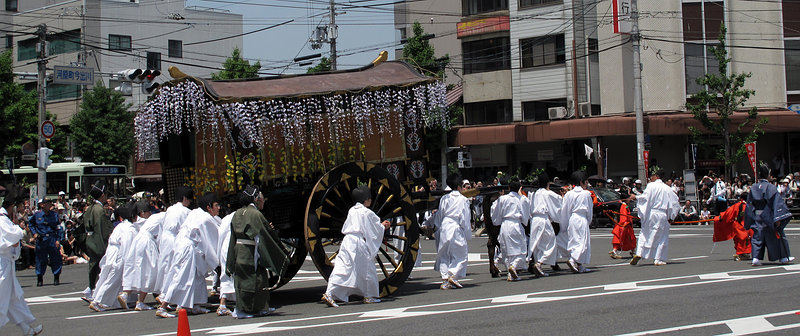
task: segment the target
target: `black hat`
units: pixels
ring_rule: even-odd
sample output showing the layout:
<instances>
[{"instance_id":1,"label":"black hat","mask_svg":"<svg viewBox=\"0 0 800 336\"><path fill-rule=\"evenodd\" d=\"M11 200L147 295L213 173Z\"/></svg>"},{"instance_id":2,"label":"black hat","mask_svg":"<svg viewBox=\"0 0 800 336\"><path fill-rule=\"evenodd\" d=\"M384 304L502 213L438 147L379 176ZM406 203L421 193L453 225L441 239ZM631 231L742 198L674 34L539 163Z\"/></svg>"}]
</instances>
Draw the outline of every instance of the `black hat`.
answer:
<instances>
[{"instance_id":1,"label":"black hat","mask_svg":"<svg viewBox=\"0 0 800 336\"><path fill-rule=\"evenodd\" d=\"M106 190L107 188L105 181L99 179L97 180L96 180L91 189L89 193L90 196L96 199L98 199L108 192Z\"/></svg>"},{"instance_id":2,"label":"black hat","mask_svg":"<svg viewBox=\"0 0 800 336\"><path fill-rule=\"evenodd\" d=\"M352 196L353 200L359 203L362 203L372 198L370 187L363 185L358 187L352 191Z\"/></svg>"},{"instance_id":3,"label":"black hat","mask_svg":"<svg viewBox=\"0 0 800 336\"><path fill-rule=\"evenodd\" d=\"M553 191L560 191L563 189L563 185L562 184L553 182L549 185L549 189Z\"/></svg>"}]
</instances>

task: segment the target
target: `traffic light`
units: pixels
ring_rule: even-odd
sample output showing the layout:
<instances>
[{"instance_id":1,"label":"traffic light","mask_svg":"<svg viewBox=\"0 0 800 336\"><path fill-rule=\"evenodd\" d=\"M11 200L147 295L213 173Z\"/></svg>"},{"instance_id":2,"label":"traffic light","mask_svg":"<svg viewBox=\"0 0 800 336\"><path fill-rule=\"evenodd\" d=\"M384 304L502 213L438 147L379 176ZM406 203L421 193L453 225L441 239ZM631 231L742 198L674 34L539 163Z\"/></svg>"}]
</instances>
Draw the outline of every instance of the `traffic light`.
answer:
<instances>
[{"instance_id":1,"label":"traffic light","mask_svg":"<svg viewBox=\"0 0 800 336\"><path fill-rule=\"evenodd\" d=\"M52 155L53 151L52 149L44 147L40 147L38 151L38 155L37 166L39 168L45 168L45 169L50 165L52 164L52 160L50 160L50 156Z\"/></svg>"},{"instance_id":2,"label":"traffic light","mask_svg":"<svg viewBox=\"0 0 800 336\"><path fill-rule=\"evenodd\" d=\"M132 90L132 83L141 83L141 90L143 94L150 94L161 85L154 80L162 73L158 70L144 69L128 69L118 72L118 78L122 83L114 90L122 92L126 95L129 95Z\"/></svg>"},{"instance_id":3,"label":"traffic light","mask_svg":"<svg viewBox=\"0 0 800 336\"><path fill-rule=\"evenodd\" d=\"M144 72L140 69L127 69L119 72L118 73L120 76L122 81L133 81L137 80L140 75Z\"/></svg>"},{"instance_id":4,"label":"traffic light","mask_svg":"<svg viewBox=\"0 0 800 336\"><path fill-rule=\"evenodd\" d=\"M143 93L148 95L152 93L156 89L161 85L154 80L160 75L160 70L146 70L146 73L144 74L144 78L141 89Z\"/></svg>"}]
</instances>

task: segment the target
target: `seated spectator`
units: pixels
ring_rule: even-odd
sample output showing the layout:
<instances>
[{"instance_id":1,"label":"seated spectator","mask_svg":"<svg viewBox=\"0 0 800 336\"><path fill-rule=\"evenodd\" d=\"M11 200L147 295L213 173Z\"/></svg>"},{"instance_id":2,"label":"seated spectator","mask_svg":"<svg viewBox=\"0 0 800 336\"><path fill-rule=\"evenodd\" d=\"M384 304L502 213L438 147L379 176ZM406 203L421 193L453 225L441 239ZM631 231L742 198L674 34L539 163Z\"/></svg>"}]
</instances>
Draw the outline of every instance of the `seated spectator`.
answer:
<instances>
[{"instance_id":1,"label":"seated spectator","mask_svg":"<svg viewBox=\"0 0 800 336\"><path fill-rule=\"evenodd\" d=\"M696 209L688 199L680 210L678 217L680 221L688 222L689 221L695 221L699 219Z\"/></svg>"},{"instance_id":2,"label":"seated spectator","mask_svg":"<svg viewBox=\"0 0 800 336\"><path fill-rule=\"evenodd\" d=\"M700 213L700 220L707 220L711 218L711 214L707 206L705 205L704 204L703 208ZM705 224L706 226L708 222L706 222Z\"/></svg>"},{"instance_id":3,"label":"seated spectator","mask_svg":"<svg viewBox=\"0 0 800 336\"><path fill-rule=\"evenodd\" d=\"M24 233L23 239L20 242L21 252L19 260L21 269L35 269L35 240L27 224L23 219L19 223L20 227L23 229Z\"/></svg>"}]
</instances>

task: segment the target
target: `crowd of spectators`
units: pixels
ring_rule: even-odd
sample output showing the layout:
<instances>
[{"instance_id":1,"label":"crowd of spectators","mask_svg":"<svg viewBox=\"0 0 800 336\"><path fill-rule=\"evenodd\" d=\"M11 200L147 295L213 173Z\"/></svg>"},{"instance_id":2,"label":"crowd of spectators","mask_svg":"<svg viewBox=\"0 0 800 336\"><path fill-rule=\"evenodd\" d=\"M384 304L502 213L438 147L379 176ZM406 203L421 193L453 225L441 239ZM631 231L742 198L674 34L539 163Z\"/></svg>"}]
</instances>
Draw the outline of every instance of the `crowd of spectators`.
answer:
<instances>
[{"instance_id":1,"label":"crowd of spectators","mask_svg":"<svg viewBox=\"0 0 800 336\"><path fill-rule=\"evenodd\" d=\"M25 235L21 242L21 255L17 262L17 269L31 269L35 268L36 246L36 237L33 217L36 212L42 209L42 202L52 202L52 210L58 215L58 227L54 230L57 234L57 246L62 258L63 264L87 263L89 258L86 252L85 242L87 233L82 221L82 215L90 201L80 193L76 193L73 199L68 199L64 191L58 193L58 198L39 200L33 204L29 201L25 202L24 206L17 208L17 212L11 219L24 230ZM139 198L149 199L154 214L165 208L162 199L162 193L153 193L143 192L137 194ZM115 219L114 215L119 200L110 196L104 206L106 213L115 225L120 222Z\"/></svg>"}]
</instances>

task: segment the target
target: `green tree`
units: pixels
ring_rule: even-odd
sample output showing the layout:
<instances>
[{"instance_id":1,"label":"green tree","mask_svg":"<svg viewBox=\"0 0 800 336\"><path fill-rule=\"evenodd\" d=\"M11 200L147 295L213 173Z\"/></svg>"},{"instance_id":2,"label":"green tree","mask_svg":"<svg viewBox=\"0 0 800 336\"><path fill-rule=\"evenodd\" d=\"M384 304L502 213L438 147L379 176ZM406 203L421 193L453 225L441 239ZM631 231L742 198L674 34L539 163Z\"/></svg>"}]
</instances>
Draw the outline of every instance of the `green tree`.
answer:
<instances>
[{"instance_id":1,"label":"green tree","mask_svg":"<svg viewBox=\"0 0 800 336\"><path fill-rule=\"evenodd\" d=\"M260 62L257 62L251 65L249 61L245 60L241 57L241 53L238 47L233 50L231 57L227 58L223 65L224 70L223 70L218 73L212 73L211 78L215 80L240 79L255 78L259 77L258 72L261 67Z\"/></svg>"},{"instance_id":2,"label":"green tree","mask_svg":"<svg viewBox=\"0 0 800 336\"><path fill-rule=\"evenodd\" d=\"M732 124L731 116L740 108L745 106L746 101L755 94L755 90L744 88L746 79L751 77L752 73L732 73L728 76L728 66L731 61L727 54L725 37L726 27L722 23L718 39L719 44L709 48L718 62L718 74L708 73L697 79L697 83L705 87L699 92L693 95L686 105L693 115L702 125L703 130L693 127L689 127L695 142L703 144L704 135L708 134L718 136L723 139L723 146L715 152L717 159L724 160L727 176L733 176L735 165L746 156L746 149L744 144L755 141L764 131L760 128L768 122L767 118L759 118L756 106L750 108L744 121Z\"/></svg>"},{"instance_id":3,"label":"green tree","mask_svg":"<svg viewBox=\"0 0 800 336\"><path fill-rule=\"evenodd\" d=\"M407 39L403 49L403 57L408 61L414 65L425 70L427 75L434 75L440 78L444 75L444 68L449 62L449 57L445 55L445 61L439 62L435 56L435 49L429 42L429 36L426 36L425 32L422 26L419 22L415 22L412 27L413 35Z\"/></svg>"},{"instance_id":4,"label":"green tree","mask_svg":"<svg viewBox=\"0 0 800 336\"><path fill-rule=\"evenodd\" d=\"M312 73L324 72L332 70L331 69L331 64L330 59L326 57L322 57L319 63L315 66L311 67L307 69L307 73L311 74Z\"/></svg>"},{"instance_id":5,"label":"green tree","mask_svg":"<svg viewBox=\"0 0 800 336\"><path fill-rule=\"evenodd\" d=\"M133 125L134 114L128 110L132 104L126 103L122 94L110 88L105 87L99 80L92 90L85 92L81 106L81 110L73 117L71 122L72 134L75 141L78 155L82 157L83 161L113 164L127 164L134 150Z\"/></svg>"},{"instance_id":6,"label":"green tree","mask_svg":"<svg viewBox=\"0 0 800 336\"><path fill-rule=\"evenodd\" d=\"M0 122L0 152L5 156L20 158L21 154L20 147L27 142L36 143L38 127L37 96L35 92L25 90L20 84L14 82L13 67L13 61L10 49L0 55L0 98Z\"/></svg>"},{"instance_id":7,"label":"green tree","mask_svg":"<svg viewBox=\"0 0 800 336\"><path fill-rule=\"evenodd\" d=\"M0 122L0 156L14 157L17 165L21 165L21 148L23 144L28 143L37 144L39 131L38 120L38 97L35 91L26 90L22 85L14 82L12 54L10 50L0 54L0 98ZM55 162L63 161L66 151L66 135L62 132L64 128L60 126L54 115L47 113L47 119L53 121L57 129L56 134L48 146L55 150L51 158Z\"/></svg>"}]
</instances>

